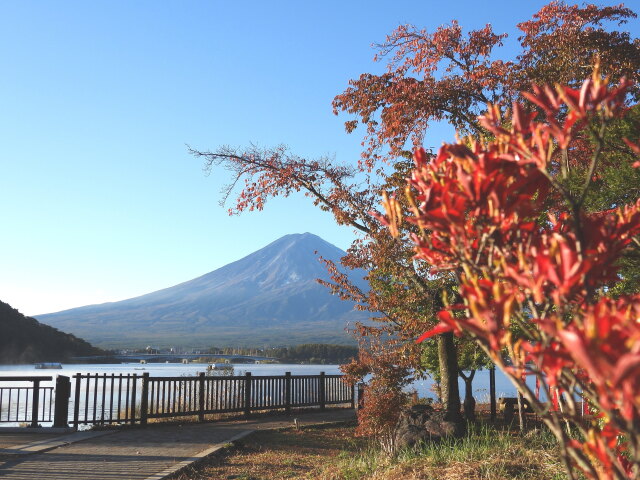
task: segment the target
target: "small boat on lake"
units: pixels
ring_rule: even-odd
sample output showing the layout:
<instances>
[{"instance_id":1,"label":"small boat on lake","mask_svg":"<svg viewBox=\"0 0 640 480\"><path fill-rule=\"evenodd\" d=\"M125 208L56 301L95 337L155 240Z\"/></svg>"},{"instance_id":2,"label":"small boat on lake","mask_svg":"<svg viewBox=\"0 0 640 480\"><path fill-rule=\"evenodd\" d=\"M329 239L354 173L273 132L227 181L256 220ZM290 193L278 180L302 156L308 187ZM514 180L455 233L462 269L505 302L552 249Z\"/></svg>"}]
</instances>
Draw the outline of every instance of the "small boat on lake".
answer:
<instances>
[{"instance_id":1,"label":"small boat on lake","mask_svg":"<svg viewBox=\"0 0 640 480\"><path fill-rule=\"evenodd\" d=\"M44 363L39 363L35 364L35 368L38 369L62 369L62 365L60 363L52 362L42 362Z\"/></svg>"},{"instance_id":2,"label":"small boat on lake","mask_svg":"<svg viewBox=\"0 0 640 480\"><path fill-rule=\"evenodd\" d=\"M207 370L209 371L216 370L233 370L233 366L229 364L225 363L212 363L207 366Z\"/></svg>"}]
</instances>

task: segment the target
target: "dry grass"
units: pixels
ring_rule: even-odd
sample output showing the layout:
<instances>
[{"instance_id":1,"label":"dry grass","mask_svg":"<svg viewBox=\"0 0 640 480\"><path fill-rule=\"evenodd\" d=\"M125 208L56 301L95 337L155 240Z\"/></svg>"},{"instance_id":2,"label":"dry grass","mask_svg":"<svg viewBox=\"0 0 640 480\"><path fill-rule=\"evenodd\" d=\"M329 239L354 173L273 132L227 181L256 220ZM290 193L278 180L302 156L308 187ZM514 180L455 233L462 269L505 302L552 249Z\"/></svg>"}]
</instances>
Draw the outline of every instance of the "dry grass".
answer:
<instances>
[{"instance_id":1,"label":"dry grass","mask_svg":"<svg viewBox=\"0 0 640 480\"><path fill-rule=\"evenodd\" d=\"M354 438L354 425L346 425L259 432L246 438L240 443L227 449L223 454L211 457L204 463L175 478L181 480L223 480L330 479L408 479L466 480L559 479L565 478L553 439L548 435L536 431L523 437L506 431L482 427L474 429L468 437L427 446L417 451L404 451L393 457L386 456L365 439Z\"/></svg>"},{"instance_id":2,"label":"dry grass","mask_svg":"<svg viewBox=\"0 0 640 480\"><path fill-rule=\"evenodd\" d=\"M445 458L441 455L431 455L429 450L397 460L385 468L378 468L373 474L365 477L372 479L406 479L473 480L554 479L558 480L566 478L564 471L554 447L548 448L531 448L525 439L517 438L508 445L498 445L490 451L476 450L472 448L465 452L465 447L453 447L449 458Z\"/></svg>"},{"instance_id":3,"label":"dry grass","mask_svg":"<svg viewBox=\"0 0 640 480\"><path fill-rule=\"evenodd\" d=\"M322 427L303 427L298 430L293 429L257 432L226 450L222 455L213 456L204 463L179 475L176 480L204 480L235 479L239 480L312 479L340 478L333 475L331 471L337 457L349 454L356 455L366 446L366 441L353 437L354 425Z\"/></svg>"}]
</instances>

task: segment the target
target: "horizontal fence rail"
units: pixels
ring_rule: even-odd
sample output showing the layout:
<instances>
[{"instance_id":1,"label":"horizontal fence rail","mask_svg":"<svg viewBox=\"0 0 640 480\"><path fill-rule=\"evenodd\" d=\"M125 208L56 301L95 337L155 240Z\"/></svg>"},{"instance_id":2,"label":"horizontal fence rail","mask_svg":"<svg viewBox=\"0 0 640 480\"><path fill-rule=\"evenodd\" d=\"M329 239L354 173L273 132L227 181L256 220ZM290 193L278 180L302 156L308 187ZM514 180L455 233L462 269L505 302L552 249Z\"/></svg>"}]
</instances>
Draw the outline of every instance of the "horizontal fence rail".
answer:
<instances>
[{"instance_id":1,"label":"horizontal fence rail","mask_svg":"<svg viewBox=\"0 0 640 480\"><path fill-rule=\"evenodd\" d=\"M32 427L38 426L40 422L52 422L53 398L54 387L40 385L41 382L52 381L52 376L30 376L26 377L16 376L0 377L0 422L7 423L27 423Z\"/></svg>"},{"instance_id":2,"label":"horizontal fence rail","mask_svg":"<svg viewBox=\"0 0 640 480\"><path fill-rule=\"evenodd\" d=\"M288 412L291 408L306 407L318 407L323 410L326 405L349 404L354 407L354 388L342 382L342 375L292 375L288 372L281 376L253 376L249 373L242 376L208 376L202 373L194 377L150 377L147 372L142 375L88 374L74 374L73 411L72 425L76 428L81 424L147 423L148 419L188 416L196 416L202 421L206 415L222 413L241 412L247 415L254 411L284 410Z\"/></svg>"}]
</instances>

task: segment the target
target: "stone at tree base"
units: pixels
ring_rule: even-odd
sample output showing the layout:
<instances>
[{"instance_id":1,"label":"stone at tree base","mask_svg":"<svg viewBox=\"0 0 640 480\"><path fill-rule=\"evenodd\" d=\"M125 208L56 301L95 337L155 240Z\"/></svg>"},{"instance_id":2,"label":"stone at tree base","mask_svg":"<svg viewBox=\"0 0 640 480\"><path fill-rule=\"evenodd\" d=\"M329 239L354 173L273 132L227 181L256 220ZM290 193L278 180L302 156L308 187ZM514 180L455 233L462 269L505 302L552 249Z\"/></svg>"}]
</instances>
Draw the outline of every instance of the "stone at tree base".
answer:
<instances>
[{"instance_id":1,"label":"stone at tree base","mask_svg":"<svg viewBox=\"0 0 640 480\"><path fill-rule=\"evenodd\" d=\"M451 421L446 418L446 412L437 410L428 405L415 405L411 407L403 410L397 424L395 437L396 447L400 449L410 447L422 442L438 441L445 437L460 436L464 434L466 430L464 422L455 422Z\"/></svg>"}]
</instances>

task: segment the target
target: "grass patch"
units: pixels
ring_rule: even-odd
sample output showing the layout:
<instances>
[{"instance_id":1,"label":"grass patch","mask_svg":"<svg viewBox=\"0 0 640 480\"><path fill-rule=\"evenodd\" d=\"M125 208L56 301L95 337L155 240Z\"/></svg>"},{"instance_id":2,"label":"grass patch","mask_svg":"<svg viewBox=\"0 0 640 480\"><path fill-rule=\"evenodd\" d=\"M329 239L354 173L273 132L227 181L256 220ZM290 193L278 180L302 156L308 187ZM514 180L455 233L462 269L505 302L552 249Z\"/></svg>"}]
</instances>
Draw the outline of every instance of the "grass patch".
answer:
<instances>
[{"instance_id":1,"label":"grass patch","mask_svg":"<svg viewBox=\"0 0 640 480\"><path fill-rule=\"evenodd\" d=\"M385 456L370 440L354 437L355 424L257 432L219 455L211 457L196 467L180 474L178 480L226 480L325 479L419 479L460 480L565 479L564 473L553 438L550 434L535 430L523 436L491 426L472 427L468 436L427 445L419 449L402 451L393 457Z\"/></svg>"},{"instance_id":2,"label":"grass patch","mask_svg":"<svg viewBox=\"0 0 640 480\"><path fill-rule=\"evenodd\" d=\"M340 467L343 476L335 478L356 479L426 479L449 480L507 480L518 479L522 480L539 479L560 480L566 478L553 436L547 432L534 430L523 436L504 430L496 429L486 425L472 427L468 435L459 439L449 439L438 443L428 444L416 449L401 451L394 457L385 457L374 448L356 457L344 458Z\"/></svg>"}]
</instances>

